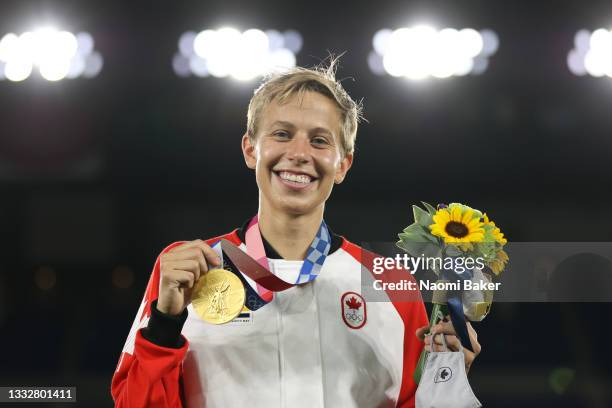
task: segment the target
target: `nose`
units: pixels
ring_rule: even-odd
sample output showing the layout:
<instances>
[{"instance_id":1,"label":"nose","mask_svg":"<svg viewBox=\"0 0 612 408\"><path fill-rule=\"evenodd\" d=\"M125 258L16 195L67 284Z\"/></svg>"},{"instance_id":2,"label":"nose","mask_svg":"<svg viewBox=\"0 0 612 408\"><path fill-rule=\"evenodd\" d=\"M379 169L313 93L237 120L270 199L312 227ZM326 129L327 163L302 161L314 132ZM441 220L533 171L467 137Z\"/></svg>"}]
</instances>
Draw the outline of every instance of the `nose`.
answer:
<instances>
[{"instance_id":1,"label":"nose","mask_svg":"<svg viewBox=\"0 0 612 408\"><path fill-rule=\"evenodd\" d=\"M310 142L307 136L305 135L296 134L292 139L288 147L287 157L292 160L298 163L307 163L310 159Z\"/></svg>"}]
</instances>

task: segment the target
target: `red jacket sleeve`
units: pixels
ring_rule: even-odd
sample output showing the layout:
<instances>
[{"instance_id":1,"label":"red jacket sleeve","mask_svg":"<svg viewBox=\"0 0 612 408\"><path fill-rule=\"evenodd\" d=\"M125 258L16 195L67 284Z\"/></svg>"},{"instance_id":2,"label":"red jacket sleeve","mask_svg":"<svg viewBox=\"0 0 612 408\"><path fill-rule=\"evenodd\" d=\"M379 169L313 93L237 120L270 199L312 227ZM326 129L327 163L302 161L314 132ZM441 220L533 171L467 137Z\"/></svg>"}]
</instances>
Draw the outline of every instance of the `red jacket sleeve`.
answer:
<instances>
[{"instance_id":1,"label":"red jacket sleeve","mask_svg":"<svg viewBox=\"0 0 612 408\"><path fill-rule=\"evenodd\" d=\"M170 348L157 345L146 339L141 332L143 328L147 327L151 314L151 304L158 298L160 277L160 257L158 256L149 280L146 292L123 349L111 384L111 393L117 407L182 407L182 364L189 345L188 340L181 335L184 342L180 348ZM206 240L207 245L212 245L220 239L225 238L236 244L241 243L235 230L231 233ZM164 249L160 255L183 243L183 241L173 243Z\"/></svg>"},{"instance_id":2,"label":"red jacket sleeve","mask_svg":"<svg viewBox=\"0 0 612 408\"><path fill-rule=\"evenodd\" d=\"M156 345L144 338L141 332L142 328L146 327L151 314L151 303L158 297L160 276L160 258L158 257L149 280L143 301L137 314L122 352L111 385L111 393L117 407L182 407L181 396L181 380L182 362L188 348L188 342L186 338L182 348L169 348ZM162 254L182 243L176 242L165 248Z\"/></svg>"}]
</instances>

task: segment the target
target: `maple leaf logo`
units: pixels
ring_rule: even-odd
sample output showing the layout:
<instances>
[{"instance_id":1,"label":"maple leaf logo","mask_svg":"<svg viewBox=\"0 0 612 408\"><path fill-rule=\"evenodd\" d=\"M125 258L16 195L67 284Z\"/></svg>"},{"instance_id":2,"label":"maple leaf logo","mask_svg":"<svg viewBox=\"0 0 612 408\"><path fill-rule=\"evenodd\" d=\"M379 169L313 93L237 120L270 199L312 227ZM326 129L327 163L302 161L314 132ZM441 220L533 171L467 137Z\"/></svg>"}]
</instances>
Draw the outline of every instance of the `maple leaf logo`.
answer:
<instances>
[{"instance_id":1,"label":"maple leaf logo","mask_svg":"<svg viewBox=\"0 0 612 408\"><path fill-rule=\"evenodd\" d=\"M355 309L356 310L360 308L362 304L362 303L358 301L355 297L351 297L348 301L345 302L347 306L351 309Z\"/></svg>"}]
</instances>

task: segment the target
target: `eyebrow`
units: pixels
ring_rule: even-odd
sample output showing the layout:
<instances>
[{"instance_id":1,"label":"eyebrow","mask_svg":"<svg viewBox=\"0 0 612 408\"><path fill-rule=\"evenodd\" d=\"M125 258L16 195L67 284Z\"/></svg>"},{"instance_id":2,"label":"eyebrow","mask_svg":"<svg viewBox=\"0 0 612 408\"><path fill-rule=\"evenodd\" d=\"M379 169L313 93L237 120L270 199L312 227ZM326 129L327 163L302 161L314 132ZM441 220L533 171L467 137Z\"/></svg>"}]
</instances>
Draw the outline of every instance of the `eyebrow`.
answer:
<instances>
[{"instance_id":1,"label":"eyebrow","mask_svg":"<svg viewBox=\"0 0 612 408\"><path fill-rule=\"evenodd\" d=\"M280 127L295 128L295 126L290 122L277 120L270 125L270 127L274 127L278 125L282 126Z\"/></svg>"},{"instance_id":2,"label":"eyebrow","mask_svg":"<svg viewBox=\"0 0 612 408\"><path fill-rule=\"evenodd\" d=\"M272 127L279 126L294 129L295 125L290 122L278 120L274 122L269 126ZM317 127L313 129L312 128L311 132L322 132L327 134L333 137L333 133L328 129L324 127Z\"/></svg>"}]
</instances>

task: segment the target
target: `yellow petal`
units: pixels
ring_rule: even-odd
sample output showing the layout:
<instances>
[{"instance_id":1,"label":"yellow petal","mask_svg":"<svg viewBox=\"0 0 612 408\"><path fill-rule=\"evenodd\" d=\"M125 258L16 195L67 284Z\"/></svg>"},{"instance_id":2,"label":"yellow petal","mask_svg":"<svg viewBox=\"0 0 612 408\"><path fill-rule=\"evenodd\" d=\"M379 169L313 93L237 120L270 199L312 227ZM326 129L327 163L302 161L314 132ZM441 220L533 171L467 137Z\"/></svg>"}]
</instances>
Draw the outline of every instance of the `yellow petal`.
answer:
<instances>
[{"instance_id":1,"label":"yellow petal","mask_svg":"<svg viewBox=\"0 0 612 408\"><path fill-rule=\"evenodd\" d=\"M462 223L467 225L471 220L473 216L473 211L471 210L467 210L463 213L462 222Z\"/></svg>"},{"instance_id":2,"label":"yellow petal","mask_svg":"<svg viewBox=\"0 0 612 408\"><path fill-rule=\"evenodd\" d=\"M468 228L478 228L482 227L483 224L480 222L478 218L472 218L467 225L468 225Z\"/></svg>"},{"instance_id":3,"label":"yellow petal","mask_svg":"<svg viewBox=\"0 0 612 408\"><path fill-rule=\"evenodd\" d=\"M436 214L432 217L433 221L439 224L446 224L449 220L450 222L450 215L448 211L444 209L436 212Z\"/></svg>"},{"instance_id":4,"label":"yellow petal","mask_svg":"<svg viewBox=\"0 0 612 408\"><path fill-rule=\"evenodd\" d=\"M484 234L480 232L473 232L475 233L471 233L466 237L469 237L469 241L472 242L480 242L483 240L484 236Z\"/></svg>"},{"instance_id":5,"label":"yellow petal","mask_svg":"<svg viewBox=\"0 0 612 408\"><path fill-rule=\"evenodd\" d=\"M457 205L456 207L453 207L451 211L450 218L453 221L460 222L461 220L461 207L460 209Z\"/></svg>"},{"instance_id":6,"label":"yellow petal","mask_svg":"<svg viewBox=\"0 0 612 408\"><path fill-rule=\"evenodd\" d=\"M509 259L509 258L506 252L502 250L500 250L497 255L499 256L497 257L503 261L503 262L507 262Z\"/></svg>"}]
</instances>

